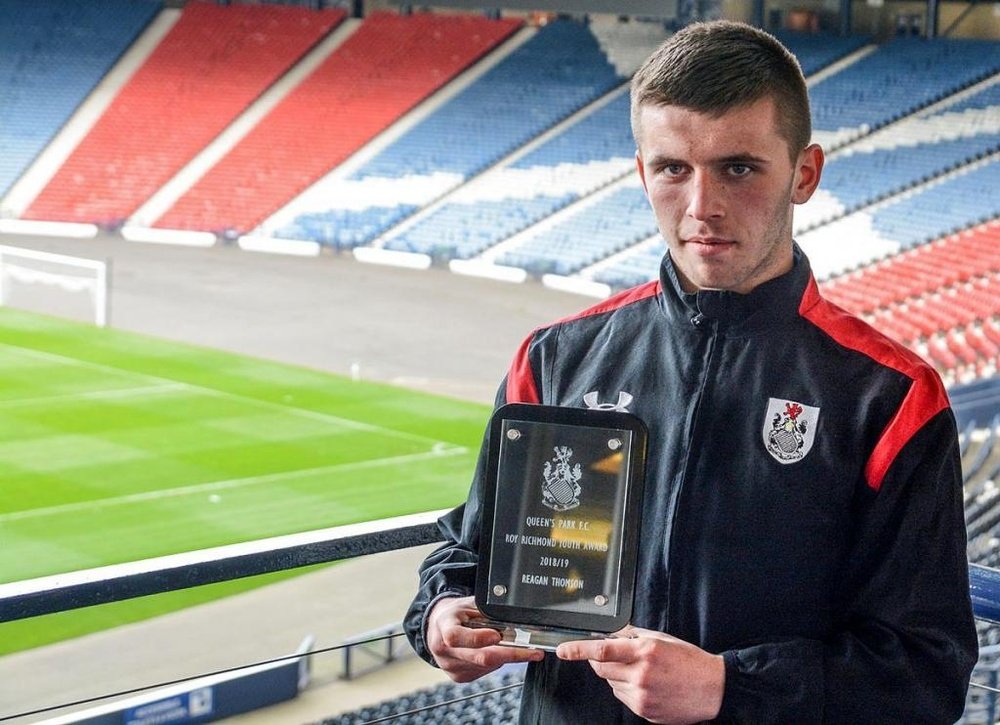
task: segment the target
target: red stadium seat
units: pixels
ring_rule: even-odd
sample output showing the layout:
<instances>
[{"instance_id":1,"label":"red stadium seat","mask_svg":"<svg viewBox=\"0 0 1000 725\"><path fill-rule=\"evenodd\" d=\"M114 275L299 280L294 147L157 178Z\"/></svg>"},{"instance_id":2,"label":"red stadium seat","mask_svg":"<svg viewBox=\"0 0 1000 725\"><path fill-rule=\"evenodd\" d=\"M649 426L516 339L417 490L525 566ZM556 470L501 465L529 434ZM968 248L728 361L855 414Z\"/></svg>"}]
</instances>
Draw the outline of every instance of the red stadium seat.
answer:
<instances>
[{"instance_id":1,"label":"red stadium seat","mask_svg":"<svg viewBox=\"0 0 1000 725\"><path fill-rule=\"evenodd\" d=\"M130 216L240 114L314 44L347 16L343 10L314 11L295 7L234 5L224 7L214 3L189 1L179 19L26 211L25 218L117 224Z\"/></svg>"},{"instance_id":2,"label":"red stadium seat","mask_svg":"<svg viewBox=\"0 0 1000 725\"><path fill-rule=\"evenodd\" d=\"M521 24L517 19L491 20L475 15L453 16L422 14L407 16L376 11L363 24L155 223L160 228L249 231L316 181L510 35Z\"/></svg>"}]
</instances>

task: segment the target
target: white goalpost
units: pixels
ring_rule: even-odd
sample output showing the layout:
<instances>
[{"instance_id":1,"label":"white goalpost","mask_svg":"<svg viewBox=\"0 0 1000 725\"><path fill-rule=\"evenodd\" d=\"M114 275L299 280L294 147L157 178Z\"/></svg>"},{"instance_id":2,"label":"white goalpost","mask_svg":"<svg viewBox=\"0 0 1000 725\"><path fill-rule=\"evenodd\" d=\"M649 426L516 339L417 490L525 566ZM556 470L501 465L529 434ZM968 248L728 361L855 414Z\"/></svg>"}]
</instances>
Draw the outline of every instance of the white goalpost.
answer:
<instances>
[{"instance_id":1,"label":"white goalpost","mask_svg":"<svg viewBox=\"0 0 1000 725\"><path fill-rule=\"evenodd\" d=\"M31 310L73 317L83 317L101 328L108 324L110 307L108 262L5 245L0 245L0 306L14 306ZM86 312L80 315L81 299Z\"/></svg>"}]
</instances>

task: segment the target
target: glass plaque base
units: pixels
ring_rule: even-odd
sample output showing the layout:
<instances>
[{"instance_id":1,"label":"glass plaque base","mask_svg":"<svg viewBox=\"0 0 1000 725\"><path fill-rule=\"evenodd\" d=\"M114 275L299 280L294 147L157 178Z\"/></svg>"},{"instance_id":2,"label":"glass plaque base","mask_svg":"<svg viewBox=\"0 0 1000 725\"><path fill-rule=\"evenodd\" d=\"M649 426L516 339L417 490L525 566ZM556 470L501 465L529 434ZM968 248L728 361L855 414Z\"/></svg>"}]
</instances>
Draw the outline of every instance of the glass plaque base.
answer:
<instances>
[{"instance_id":1,"label":"glass plaque base","mask_svg":"<svg viewBox=\"0 0 1000 725\"><path fill-rule=\"evenodd\" d=\"M499 622L485 618L476 618L465 623L466 627L478 629L486 628L495 630L501 634L501 645L537 649L547 651L555 651L560 643L592 639L605 639L614 638L618 635L606 633L584 631Z\"/></svg>"}]
</instances>

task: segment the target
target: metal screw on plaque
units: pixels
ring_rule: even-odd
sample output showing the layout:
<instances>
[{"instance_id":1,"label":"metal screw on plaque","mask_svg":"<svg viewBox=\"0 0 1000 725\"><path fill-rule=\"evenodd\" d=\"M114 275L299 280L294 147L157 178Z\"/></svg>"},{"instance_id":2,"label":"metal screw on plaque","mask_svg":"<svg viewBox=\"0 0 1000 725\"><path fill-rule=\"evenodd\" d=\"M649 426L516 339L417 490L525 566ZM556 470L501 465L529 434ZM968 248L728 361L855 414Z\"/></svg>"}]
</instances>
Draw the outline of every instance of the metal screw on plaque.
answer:
<instances>
[{"instance_id":1,"label":"metal screw on plaque","mask_svg":"<svg viewBox=\"0 0 1000 725\"><path fill-rule=\"evenodd\" d=\"M604 606L609 602L608 597L602 594L600 594L594 597L594 603L598 606Z\"/></svg>"},{"instance_id":2,"label":"metal screw on plaque","mask_svg":"<svg viewBox=\"0 0 1000 725\"><path fill-rule=\"evenodd\" d=\"M518 440L521 436L520 430L512 428L508 430L506 435L509 440L514 441Z\"/></svg>"},{"instance_id":3,"label":"metal screw on plaque","mask_svg":"<svg viewBox=\"0 0 1000 725\"><path fill-rule=\"evenodd\" d=\"M617 438L613 438L608 441L608 447L612 450L618 450L622 445L622 441Z\"/></svg>"},{"instance_id":4,"label":"metal screw on plaque","mask_svg":"<svg viewBox=\"0 0 1000 725\"><path fill-rule=\"evenodd\" d=\"M498 584L493 587L493 591L494 595L499 596L497 597L503 596L508 592L505 586Z\"/></svg>"}]
</instances>

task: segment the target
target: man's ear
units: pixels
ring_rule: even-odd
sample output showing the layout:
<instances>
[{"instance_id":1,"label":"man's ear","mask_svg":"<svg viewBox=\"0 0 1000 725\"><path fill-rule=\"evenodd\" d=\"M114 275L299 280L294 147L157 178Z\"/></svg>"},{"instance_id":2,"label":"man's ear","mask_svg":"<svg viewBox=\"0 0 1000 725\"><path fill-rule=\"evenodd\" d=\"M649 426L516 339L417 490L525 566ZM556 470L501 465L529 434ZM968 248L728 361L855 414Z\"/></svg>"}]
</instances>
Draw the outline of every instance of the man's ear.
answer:
<instances>
[{"instance_id":1,"label":"man's ear","mask_svg":"<svg viewBox=\"0 0 1000 725\"><path fill-rule=\"evenodd\" d=\"M825 160L824 152L818 144L811 144L802 151L797 159L792 197L792 202L796 204L803 204L809 200L815 191L819 184Z\"/></svg>"},{"instance_id":2,"label":"man's ear","mask_svg":"<svg viewBox=\"0 0 1000 725\"><path fill-rule=\"evenodd\" d=\"M635 155L636 164L642 185L648 198L648 190L645 177L645 171L640 151L637 148Z\"/></svg>"}]
</instances>

